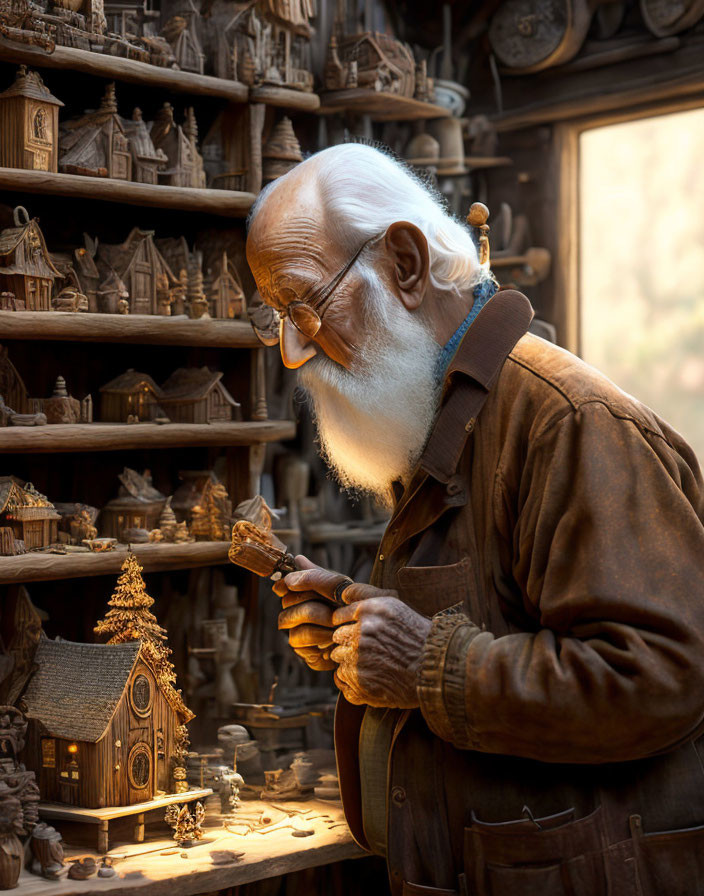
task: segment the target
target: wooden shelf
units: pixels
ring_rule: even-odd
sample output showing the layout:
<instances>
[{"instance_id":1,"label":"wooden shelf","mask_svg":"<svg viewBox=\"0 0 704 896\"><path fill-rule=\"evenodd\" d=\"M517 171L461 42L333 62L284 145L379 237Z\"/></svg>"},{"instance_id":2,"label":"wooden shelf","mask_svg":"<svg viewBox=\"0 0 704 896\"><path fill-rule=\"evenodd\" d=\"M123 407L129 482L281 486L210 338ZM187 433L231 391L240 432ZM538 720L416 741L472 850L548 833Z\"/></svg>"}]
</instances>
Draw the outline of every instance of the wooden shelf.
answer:
<instances>
[{"instance_id":1,"label":"wooden shelf","mask_svg":"<svg viewBox=\"0 0 704 896\"><path fill-rule=\"evenodd\" d=\"M0 557L0 585L24 582L54 580L98 576L118 573L126 557L127 545L117 545L115 550L98 553L71 553L62 555L43 552L33 552L16 556ZM197 542L189 544L132 544L131 548L146 572L200 567L227 563L229 542Z\"/></svg>"},{"instance_id":2,"label":"wooden shelf","mask_svg":"<svg viewBox=\"0 0 704 896\"><path fill-rule=\"evenodd\" d=\"M297 111L314 112L320 108L320 98L314 93L301 91L289 88L266 85L250 89L250 102L286 108Z\"/></svg>"},{"instance_id":3,"label":"wooden shelf","mask_svg":"<svg viewBox=\"0 0 704 896\"><path fill-rule=\"evenodd\" d=\"M295 435L295 422L286 420L202 424L189 424L173 423L160 425L152 423L126 424L107 423L46 425L33 427L0 427L0 453L44 453L156 449L174 447L196 447L239 446L290 439Z\"/></svg>"},{"instance_id":4,"label":"wooden shelf","mask_svg":"<svg viewBox=\"0 0 704 896\"><path fill-rule=\"evenodd\" d=\"M166 208L220 215L228 217L245 217L255 199L254 193L245 192L153 185L104 178L1 167L0 172L0 189L86 199L94 199L130 205Z\"/></svg>"},{"instance_id":5,"label":"wooden shelf","mask_svg":"<svg viewBox=\"0 0 704 896\"><path fill-rule=\"evenodd\" d=\"M249 94L247 86L241 83L210 76L169 69L142 62L85 50L59 46L50 54L40 48L21 45L0 38L0 60L47 68L69 69L88 74L121 81L197 95L220 97L231 102L247 102Z\"/></svg>"},{"instance_id":6,"label":"wooden shelf","mask_svg":"<svg viewBox=\"0 0 704 896\"><path fill-rule=\"evenodd\" d=\"M189 896L217 891L333 862L358 858L368 855L353 840L339 803L313 799L301 803L277 802L276 806L299 813L312 834L302 839L294 836L289 819L261 834L257 829L245 835L229 833L222 827L209 827L207 814L204 838L188 849L179 848L160 825L162 831L152 834L148 816L144 843L129 843L113 847L108 854L112 859L117 875L111 879L91 878L85 881L49 881L23 870L15 893L19 896L97 896L108 893L112 896ZM271 810L271 804L247 800L240 805L239 814ZM64 847L67 862L73 857L92 855L100 865L100 857L93 850L73 848L70 844ZM234 860L224 865L213 864L211 852L232 850Z\"/></svg>"},{"instance_id":7,"label":"wooden shelf","mask_svg":"<svg viewBox=\"0 0 704 896\"><path fill-rule=\"evenodd\" d=\"M363 88L354 88L321 93L320 114L330 114L346 112L369 115L372 120L379 121L422 120L449 117L450 113L448 109L434 104L382 91L375 91Z\"/></svg>"},{"instance_id":8,"label":"wooden shelf","mask_svg":"<svg viewBox=\"0 0 704 896\"><path fill-rule=\"evenodd\" d=\"M17 339L92 342L112 342L196 346L210 346L226 348L254 348L263 347L248 322L218 319L202 319L192 320L184 316L166 317L155 315L127 315L92 313L9 311L0 311L0 339Z\"/></svg>"}]
</instances>

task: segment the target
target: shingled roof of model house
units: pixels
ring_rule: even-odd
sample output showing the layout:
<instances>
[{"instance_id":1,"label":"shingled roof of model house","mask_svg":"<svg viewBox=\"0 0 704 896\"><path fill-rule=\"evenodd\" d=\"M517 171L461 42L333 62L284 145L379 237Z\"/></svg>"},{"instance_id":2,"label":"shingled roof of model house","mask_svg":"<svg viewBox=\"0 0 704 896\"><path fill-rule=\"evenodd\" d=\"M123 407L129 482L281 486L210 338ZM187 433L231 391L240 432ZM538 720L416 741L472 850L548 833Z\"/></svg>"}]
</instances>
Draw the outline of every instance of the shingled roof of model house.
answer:
<instances>
[{"instance_id":1,"label":"shingled roof of model house","mask_svg":"<svg viewBox=\"0 0 704 896\"><path fill-rule=\"evenodd\" d=\"M164 403L171 401L196 401L205 398L214 387L219 383L223 376L222 372L212 371L206 367L200 368L180 368L173 372L170 376L162 385L163 399ZM230 394L223 384L220 384L223 396L233 406L239 405Z\"/></svg>"},{"instance_id":2,"label":"shingled roof of model house","mask_svg":"<svg viewBox=\"0 0 704 896\"><path fill-rule=\"evenodd\" d=\"M101 392L107 391L118 393L130 393L136 390L143 384L147 386L155 395L161 396L162 390L149 375L130 369L99 388Z\"/></svg>"},{"instance_id":3,"label":"shingled roof of model house","mask_svg":"<svg viewBox=\"0 0 704 896\"><path fill-rule=\"evenodd\" d=\"M136 641L118 645L86 644L43 637L39 642L34 660L38 668L32 677L23 698L27 707L26 716L41 722L51 736L94 743L100 740L109 724L128 683L130 675L140 654L142 642Z\"/></svg>"}]
</instances>

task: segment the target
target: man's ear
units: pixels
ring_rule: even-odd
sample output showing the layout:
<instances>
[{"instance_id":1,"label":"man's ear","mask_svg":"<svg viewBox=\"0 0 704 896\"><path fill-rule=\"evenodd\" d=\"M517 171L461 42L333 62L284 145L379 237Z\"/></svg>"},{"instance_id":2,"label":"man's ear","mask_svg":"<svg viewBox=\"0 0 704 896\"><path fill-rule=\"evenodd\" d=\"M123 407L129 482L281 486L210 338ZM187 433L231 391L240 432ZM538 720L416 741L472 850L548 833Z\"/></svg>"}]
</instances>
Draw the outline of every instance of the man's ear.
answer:
<instances>
[{"instance_id":1,"label":"man's ear","mask_svg":"<svg viewBox=\"0 0 704 896\"><path fill-rule=\"evenodd\" d=\"M420 306L425 296L429 275L429 251L426 237L416 225L405 221L400 221L389 225L384 238L385 248L392 267L392 277L404 306L409 310L415 310Z\"/></svg>"}]
</instances>

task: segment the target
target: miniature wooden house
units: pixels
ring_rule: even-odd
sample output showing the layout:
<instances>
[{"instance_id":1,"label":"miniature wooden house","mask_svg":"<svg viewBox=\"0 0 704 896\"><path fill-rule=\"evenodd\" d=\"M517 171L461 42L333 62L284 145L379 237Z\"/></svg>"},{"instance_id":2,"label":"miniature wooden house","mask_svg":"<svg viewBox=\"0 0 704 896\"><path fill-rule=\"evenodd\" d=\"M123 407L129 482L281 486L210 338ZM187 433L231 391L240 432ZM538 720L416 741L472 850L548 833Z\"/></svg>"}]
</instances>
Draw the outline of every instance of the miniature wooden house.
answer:
<instances>
[{"instance_id":1,"label":"miniature wooden house","mask_svg":"<svg viewBox=\"0 0 704 896\"><path fill-rule=\"evenodd\" d=\"M303 160L300 145L296 137L291 120L285 115L280 122L275 126L262 152L262 177L265 184L270 182L286 174Z\"/></svg>"},{"instance_id":2,"label":"miniature wooden house","mask_svg":"<svg viewBox=\"0 0 704 896\"><path fill-rule=\"evenodd\" d=\"M217 189L246 190L257 194L261 188L261 136L264 123L265 106L261 104L230 104L214 121L204 139L202 148L205 169L208 176L208 186Z\"/></svg>"},{"instance_id":3,"label":"miniature wooden house","mask_svg":"<svg viewBox=\"0 0 704 896\"><path fill-rule=\"evenodd\" d=\"M168 160L166 169L160 172L159 179L161 183L174 186L200 188L205 186L205 173L203 167L203 160L197 148L197 125L193 109L189 107L183 126L176 124L174 120L173 107L167 101L150 126L150 135L155 148L164 152Z\"/></svg>"},{"instance_id":4,"label":"miniature wooden house","mask_svg":"<svg viewBox=\"0 0 704 896\"><path fill-rule=\"evenodd\" d=\"M62 276L60 271L54 265L38 223L38 219L31 219L23 206L14 209L14 227L3 230L0 234L0 291L8 291L24 302L27 311L50 311L54 281Z\"/></svg>"},{"instance_id":5,"label":"miniature wooden house","mask_svg":"<svg viewBox=\"0 0 704 896\"><path fill-rule=\"evenodd\" d=\"M100 388L101 398L101 410L100 419L104 422L127 422L130 417L142 422L152 420L156 414L163 394L160 388L149 375L130 369Z\"/></svg>"},{"instance_id":6,"label":"miniature wooden house","mask_svg":"<svg viewBox=\"0 0 704 896\"><path fill-rule=\"evenodd\" d=\"M225 251L210 271L206 285L206 293L211 307L211 316L223 319L241 319L246 317L247 313L246 301L237 269L233 263L229 261L227 253Z\"/></svg>"},{"instance_id":7,"label":"miniature wooden house","mask_svg":"<svg viewBox=\"0 0 704 896\"><path fill-rule=\"evenodd\" d=\"M165 23L162 34L170 45L178 67L183 70L203 74L205 57L197 34L196 25L201 13L192 0L181 0L176 9L176 14L171 16Z\"/></svg>"},{"instance_id":8,"label":"miniature wooden house","mask_svg":"<svg viewBox=\"0 0 704 896\"><path fill-rule=\"evenodd\" d=\"M170 291L179 284L155 243L153 231L144 231L135 226L122 244L113 245L101 244L98 251L98 261L100 270L107 274L113 271L124 284L130 296L130 312L136 314L162 314L164 305L170 305Z\"/></svg>"},{"instance_id":9,"label":"miniature wooden house","mask_svg":"<svg viewBox=\"0 0 704 896\"><path fill-rule=\"evenodd\" d=\"M131 180L132 164L129 145L121 119L118 114L114 83L107 86L99 109L64 123L61 127L59 167L61 171L74 174L104 177L122 180Z\"/></svg>"},{"instance_id":10,"label":"miniature wooden house","mask_svg":"<svg viewBox=\"0 0 704 896\"><path fill-rule=\"evenodd\" d=\"M27 550L46 547L58 540L58 521L60 517L51 502L37 491L30 482L22 485L21 481L11 476L0 477L0 531L11 529L15 541L22 541ZM17 553L15 548L8 553Z\"/></svg>"},{"instance_id":11,"label":"miniature wooden house","mask_svg":"<svg viewBox=\"0 0 704 896\"><path fill-rule=\"evenodd\" d=\"M125 530L138 529L150 531L157 526L167 498L153 486L149 470L141 474L127 466L119 476L120 484L117 497L109 501L103 508L100 515L100 529L102 535L115 538L126 544Z\"/></svg>"},{"instance_id":12,"label":"miniature wooden house","mask_svg":"<svg viewBox=\"0 0 704 896\"><path fill-rule=\"evenodd\" d=\"M65 105L50 93L37 72L27 71L26 66L20 66L14 84L0 95L0 166L57 172L58 156L58 108Z\"/></svg>"},{"instance_id":13,"label":"miniature wooden house","mask_svg":"<svg viewBox=\"0 0 704 896\"><path fill-rule=\"evenodd\" d=\"M87 808L134 805L154 798L159 793L170 790L170 759L174 753L178 727L192 717L172 686L165 686L146 657L140 641L112 645L84 644L42 637L34 657L36 670L23 697L29 722L27 742L23 757L27 767L35 771L42 799Z\"/></svg>"},{"instance_id":14,"label":"miniature wooden house","mask_svg":"<svg viewBox=\"0 0 704 896\"><path fill-rule=\"evenodd\" d=\"M241 418L241 407L232 397L221 381L223 373L204 368L181 368L175 371L162 386L162 393L158 400L172 422L189 423L208 423L225 422Z\"/></svg>"},{"instance_id":15,"label":"miniature wooden house","mask_svg":"<svg viewBox=\"0 0 704 896\"><path fill-rule=\"evenodd\" d=\"M165 168L167 163L167 158L162 150L156 150L153 144L146 124L143 120L141 111L138 107L134 109L132 119L122 119L122 123L129 145L132 161L132 179L138 183L157 184L159 170Z\"/></svg>"}]
</instances>

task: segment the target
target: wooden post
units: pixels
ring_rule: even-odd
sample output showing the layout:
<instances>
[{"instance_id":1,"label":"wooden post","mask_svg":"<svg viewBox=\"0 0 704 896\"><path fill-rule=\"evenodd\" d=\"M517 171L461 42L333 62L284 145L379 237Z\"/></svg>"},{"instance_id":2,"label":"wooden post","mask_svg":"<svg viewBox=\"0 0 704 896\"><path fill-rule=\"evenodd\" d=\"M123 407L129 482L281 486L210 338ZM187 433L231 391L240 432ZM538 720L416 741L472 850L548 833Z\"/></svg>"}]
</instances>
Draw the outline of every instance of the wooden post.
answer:
<instances>
[{"instance_id":1,"label":"wooden post","mask_svg":"<svg viewBox=\"0 0 704 896\"><path fill-rule=\"evenodd\" d=\"M252 420L266 420L268 417L268 412L266 396L266 383L265 348L257 348L252 350L251 355L251 416Z\"/></svg>"},{"instance_id":2,"label":"wooden post","mask_svg":"<svg viewBox=\"0 0 704 896\"><path fill-rule=\"evenodd\" d=\"M140 843L144 842L145 830L145 813L138 813L135 820L134 837L134 841Z\"/></svg>"},{"instance_id":3,"label":"wooden post","mask_svg":"<svg viewBox=\"0 0 704 896\"><path fill-rule=\"evenodd\" d=\"M109 848L109 821L106 819L99 822L97 847L98 853L103 854L107 852Z\"/></svg>"}]
</instances>

